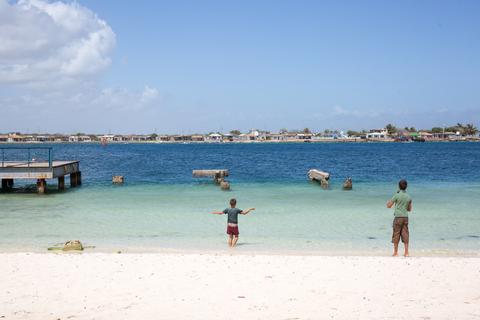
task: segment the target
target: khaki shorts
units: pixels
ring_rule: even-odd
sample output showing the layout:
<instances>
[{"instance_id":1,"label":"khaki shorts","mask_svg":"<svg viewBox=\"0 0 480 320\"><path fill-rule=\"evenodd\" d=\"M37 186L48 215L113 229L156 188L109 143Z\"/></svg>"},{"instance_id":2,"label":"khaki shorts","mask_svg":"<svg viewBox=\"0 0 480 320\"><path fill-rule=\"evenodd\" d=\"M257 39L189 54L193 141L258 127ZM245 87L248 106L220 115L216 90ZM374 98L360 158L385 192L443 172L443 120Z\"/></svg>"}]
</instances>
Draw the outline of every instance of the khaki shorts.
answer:
<instances>
[{"instance_id":1,"label":"khaki shorts","mask_svg":"<svg viewBox=\"0 0 480 320\"><path fill-rule=\"evenodd\" d=\"M408 244L409 242L408 217L395 217L393 221L393 226L392 243L397 244L399 243L400 237L402 241L402 242Z\"/></svg>"}]
</instances>

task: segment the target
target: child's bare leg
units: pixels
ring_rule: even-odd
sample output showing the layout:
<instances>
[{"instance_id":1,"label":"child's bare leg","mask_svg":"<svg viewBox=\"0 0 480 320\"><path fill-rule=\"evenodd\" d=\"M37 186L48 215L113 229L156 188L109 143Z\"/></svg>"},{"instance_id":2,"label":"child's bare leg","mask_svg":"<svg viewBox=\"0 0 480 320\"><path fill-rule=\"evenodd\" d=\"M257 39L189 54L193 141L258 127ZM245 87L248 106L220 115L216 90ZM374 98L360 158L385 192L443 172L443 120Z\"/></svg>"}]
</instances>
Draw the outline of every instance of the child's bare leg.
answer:
<instances>
[{"instance_id":1,"label":"child's bare leg","mask_svg":"<svg viewBox=\"0 0 480 320\"><path fill-rule=\"evenodd\" d=\"M398 254L398 247L399 243L397 242L395 243L394 244L394 249L393 256L397 256Z\"/></svg>"},{"instance_id":2,"label":"child's bare leg","mask_svg":"<svg viewBox=\"0 0 480 320\"><path fill-rule=\"evenodd\" d=\"M405 250L404 255L406 257L410 256L409 255L409 250L408 252L409 245L408 243L404 243Z\"/></svg>"},{"instance_id":3,"label":"child's bare leg","mask_svg":"<svg viewBox=\"0 0 480 320\"><path fill-rule=\"evenodd\" d=\"M229 247L232 247L233 245L233 235L229 234L228 237L228 243Z\"/></svg>"},{"instance_id":4,"label":"child's bare leg","mask_svg":"<svg viewBox=\"0 0 480 320\"><path fill-rule=\"evenodd\" d=\"M234 235L233 238L232 246L233 248L236 244L238 240L239 236L238 235Z\"/></svg>"}]
</instances>

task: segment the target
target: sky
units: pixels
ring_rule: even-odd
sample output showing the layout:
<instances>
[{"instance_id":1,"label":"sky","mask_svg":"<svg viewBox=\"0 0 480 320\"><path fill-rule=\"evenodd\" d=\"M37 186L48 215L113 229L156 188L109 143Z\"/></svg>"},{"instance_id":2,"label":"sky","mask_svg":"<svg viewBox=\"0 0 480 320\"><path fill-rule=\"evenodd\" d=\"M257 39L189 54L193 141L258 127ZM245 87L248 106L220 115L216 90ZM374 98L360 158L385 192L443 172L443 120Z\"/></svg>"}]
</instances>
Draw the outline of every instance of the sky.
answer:
<instances>
[{"instance_id":1,"label":"sky","mask_svg":"<svg viewBox=\"0 0 480 320\"><path fill-rule=\"evenodd\" d=\"M66 1L27 0L16 1L0 0L0 132L99 133L186 133L258 129L277 131L282 128L322 131L326 129L357 130L384 127L388 122L400 127L428 128L463 123L480 124L480 1L267 1L140 1L88 0Z\"/></svg>"}]
</instances>

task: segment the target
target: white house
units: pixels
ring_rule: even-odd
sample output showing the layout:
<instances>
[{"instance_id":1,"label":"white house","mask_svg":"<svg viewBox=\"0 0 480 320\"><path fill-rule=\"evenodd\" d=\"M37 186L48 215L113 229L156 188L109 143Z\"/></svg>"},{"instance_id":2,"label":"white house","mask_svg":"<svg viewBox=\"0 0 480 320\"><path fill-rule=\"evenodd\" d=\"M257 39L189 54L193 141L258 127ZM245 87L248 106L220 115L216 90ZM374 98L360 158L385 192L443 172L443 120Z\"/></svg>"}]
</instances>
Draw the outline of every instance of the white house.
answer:
<instances>
[{"instance_id":1,"label":"white house","mask_svg":"<svg viewBox=\"0 0 480 320\"><path fill-rule=\"evenodd\" d=\"M371 130L369 131L371 132L367 133L366 138L372 140L380 140L387 139L388 137L388 131L384 128L382 129L377 129Z\"/></svg>"},{"instance_id":2,"label":"white house","mask_svg":"<svg viewBox=\"0 0 480 320\"><path fill-rule=\"evenodd\" d=\"M205 141L210 142L221 142L222 140L222 135L217 133L212 133L207 136L206 137Z\"/></svg>"},{"instance_id":3,"label":"white house","mask_svg":"<svg viewBox=\"0 0 480 320\"><path fill-rule=\"evenodd\" d=\"M115 137L115 135L107 134L109 135L102 135L97 137L99 141L101 141L103 143L109 142L113 142Z\"/></svg>"}]
</instances>

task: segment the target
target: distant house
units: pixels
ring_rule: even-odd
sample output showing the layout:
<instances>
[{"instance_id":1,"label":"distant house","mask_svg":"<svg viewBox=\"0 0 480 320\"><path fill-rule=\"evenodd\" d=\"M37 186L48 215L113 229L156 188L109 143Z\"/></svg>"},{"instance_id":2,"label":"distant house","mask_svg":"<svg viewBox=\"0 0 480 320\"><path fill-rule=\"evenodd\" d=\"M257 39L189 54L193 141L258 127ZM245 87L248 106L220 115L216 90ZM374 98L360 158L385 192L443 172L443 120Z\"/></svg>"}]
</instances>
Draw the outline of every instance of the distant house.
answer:
<instances>
[{"instance_id":1,"label":"distant house","mask_svg":"<svg viewBox=\"0 0 480 320\"><path fill-rule=\"evenodd\" d=\"M434 139L434 135L431 133L425 131L421 131L417 134L419 134L419 137L423 138L426 141L430 141Z\"/></svg>"},{"instance_id":2,"label":"distant house","mask_svg":"<svg viewBox=\"0 0 480 320\"><path fill-rule=\"evenodd\" d=\"M90 136L86 135L70 135L68 139L69 142L83 142L87 143L92 142L92 140Z\"/></svg>"},{"instance_id":3,"label":"distant house","mask_svg":"<svg viewBox=\"0 0 480 320\"><path fill-rule=\"evenodd\" d=\"M4 135L0 135L0 142L8 142L9 135L3 134Z\"/></svg>"},{"instance_id":4,"label":"distant house","mask_svg":"<svg viewBox=\"0 0 480 320\"><path fill-rule=\"evenodd\" d=\"M53 142L69 142L69 138L70 137L66 136L60 134L56 134L52 136L51 136L50 140L51 142L53 137Z\"/></svg>"},{"instance_id":5,"label":"distant house","mask_svg":"<svg viewBox=\"0 0 480 320\"><path fill-rule=\"evenodd\" d=\"M222 140L225 142L233 142L235 137L235 135L228 133L227 134L223 134Z\"/></svg>"},{"instance_id":6,"label":"distant house","mask_svg":"<svg viewBox=\"0 0 480 320\"><path fill-rule=\"evenodd\" d=\"M191 136L189 135L175 135L171 136L171 141L178 142L192 141L191 140Z\"/></svg>"},{"instance_id":7,"label":"distant house","mask_svg":"<svg viewBox=\"0 0 480 320\"><path fill-rule=\"evenodd\" d=\"M9 134L7 142L23 142L25 141L25 137L22 135L15 133L11 134Z\"/></svg>"},{"instance_id":8,"label":"distant house","mask_svg":"<svg viewBox=\"0 0 480 320\"><path fill-rule=\"evenodd\" d=\"M73 135L69 136L69 142L79 142L79 136L77 135Z\"/></svg>"},{"instance_id":9,"label":"distant house","mask_svg":"<svg viewBox=\"0 0 480 320\"><path fill-rule=\"evenodd\" d=\"M237 140L241 142L245 142L250 141L250 136L246 133L241 133L237 138Z\"/></svg>"},{"instance_id":10,"label":"distant house","mask_svg":"<svg viewBox=\"0 0 480 320\"><path fill-rule=\"evenodd\" d=\"M374 129L367 133L366 138L370 140L384 140L388 138L388 131L385 129Z\"/></svg>"},{"instance_id":11,"label":"distant house","mask_svg":"<svg viewBox=\"0 0 480 320\"><path fill-rule=\"evenodd\" d=\"M143 142L151 140L151 136L149 135L129 135L126 140L133 142ZM117 139L116 141L118 141Z\"/></svg>"},{"instance_id":12,"label":"distant house","mask_svg":"<svg viewBox=\"0 0 480 320\"><path fill-rule=\"evenodd\" d=\"M167 135L156 135L158 136L154 139L158 142L166 142L170 141L170 137Z\"/></svg>"},{"instance_id":13,"label":"distant house","mask_svg":"<svg viewBox=\"0 0 480 320\"><path fill-rule=\"evenodd\" d=\"M97 139L103 143L113 142L115 137L115 135L109 134L107 135L103 135L97 136Z\"/></svg>"},{"instance_id":14,"label":"distant house","mask_svg":"<svg viewBox=\"0 0 480 320\"><path fill-rule=\"evenodd\" d=\"M28 135L24 136L24 142L31 143L32 143L36 142L35 137L32 135Z\"/></svg>"},{"instance_id":15,"label":"distant house","mask_svg":"<svg viewBox=\"0 0 480 320\"><path fill-rule=\"evenodd\" d=\"M222 140L222 135L218 133L211 133L206 137L205 141L210 142L221 142Z\"/></svg>"},{"instance_id":16,"label":"distant house","mask_svg":"<svg viewBox=\"0 0 480 320\"><path fill-rule=\"evenodd\" d=\"M434 139L443 140L452 140L457 139L459 135L456 134L458 133L447 131L443 132L435 133L432 133L432 135Z\"/></svg>"},{"instance_id":17,"label":"distant house","mask_svg":"<svg viewBox=\"0 0 480 320\"><path fill-rule=\"evenodd\" d=\"M191 138L193 142L201 142L205 141L205 137L202 135L192 135Z\"/></svg>"},{"instance_id":18,"label":"distant house","mask_svg":"<svg viewBox=\"0 0 480 320\"><path fill-rule=\"evenodd\" d=\"M285 141L291 141L293 142L297 140L297 136L298 132L286 132L281 134L285 137Z\"/></svg>"},{"instance_id":19,"label":"distant house","mask_svg":"<svg viewBox=\"0 0 480 320\"><path fill-rule=\"evenodd\" d=\"M267 136L267 140L277 142L282 142L287 140L287 136L283 135L285 134L276 133L274 134L268 134Z\"/></svg>"},{"instance_id":20,"label":"distant house","mask_svg":"<svg viewBox=\"0 0 480 320\"><path fill-rule=\"evenodd\" d=\"M296 138L296 140L301 140L305 141L308 140L312 140L313 134L311 133L297 133Z\"/></svg>"},{"instance_id":21,"label":"distant house","mask_svg":"<svg viewBox=\"0 0 480 320\"><path fill-rule=\"evenodd\" d=\"M38 142L44 142L53 141L50 136L46 135L39 135L35 136L35 141Z\"/></svg>"}]
</instances>

